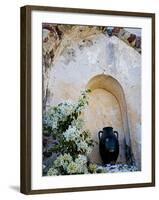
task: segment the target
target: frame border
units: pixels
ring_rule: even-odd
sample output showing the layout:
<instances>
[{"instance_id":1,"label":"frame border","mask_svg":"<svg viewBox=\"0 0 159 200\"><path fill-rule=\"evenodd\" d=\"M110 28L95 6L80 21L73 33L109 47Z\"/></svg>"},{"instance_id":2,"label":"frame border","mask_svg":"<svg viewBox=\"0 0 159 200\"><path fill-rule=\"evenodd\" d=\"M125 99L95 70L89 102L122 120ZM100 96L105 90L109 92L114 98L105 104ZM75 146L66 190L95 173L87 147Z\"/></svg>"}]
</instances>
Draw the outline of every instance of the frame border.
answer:
<instances>
[{"instance_id":1,"label":"frame border","mask_svg":"<svg viewBox=\"0 0 159 200\"><path fill-rule=\"evenodd\" d=\"M89 9L69 8L59 7L34 6L28 5L20 8L20 40L21 44L20 49L21 52L20 59L21 70L20 75L20 95L21 101L20 110L20 133L21 131L20 140L20 192L24 194L33 194L56 193L67 192L90 191L98 190L115 189L133 188L144 187L151 187L155 186L155 13L126 12L124 11L99 10ZM152 159L151 168L152 166L151 177L152 179L150 183L146 183L126 184L94 186L83 187L69 188L47 189L32 190L31 185L31 13L33 10L42 11L48 11L61 12L65 13L69 12L76 13L99 14L111 15L120 16L143 17L148 17L152 19L152 39L151 37L152 45L152 50L151 54L152 58L152 81L151 85L152 89L152 125Z\"/></svg>"}]
</instances>

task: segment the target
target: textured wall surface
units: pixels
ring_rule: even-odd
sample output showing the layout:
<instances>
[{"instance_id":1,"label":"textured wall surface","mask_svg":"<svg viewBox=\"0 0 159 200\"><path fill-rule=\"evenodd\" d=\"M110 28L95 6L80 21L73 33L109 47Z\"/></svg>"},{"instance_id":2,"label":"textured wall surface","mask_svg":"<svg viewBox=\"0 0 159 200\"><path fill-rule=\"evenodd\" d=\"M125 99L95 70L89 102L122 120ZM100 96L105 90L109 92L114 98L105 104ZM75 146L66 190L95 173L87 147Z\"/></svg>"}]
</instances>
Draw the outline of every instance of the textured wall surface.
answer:
<instances>
[{"instance_id":1,"label":"textured wall surface","mask_svg":"<svg viewBox=\"0 0 159 200\"><path fill-rule=\"evenodd\" d=\"M117 162L121 162L123 163L125 162L124 147L124 133L119 104L116 98L109 92L103 89L94 89L90 95L89 105L87 109L84 114L85 119L86 123L86 127L89 129L93 136L93 139L97 141L98 142L98 134L99 130L101 130L106 126L110 126L114 128L114 130L117 130L119 134L119 138L120 150L119 156ZM90 158L93 162L100 163L101 159L99 155L99 148L98 144L94 147L94 148L90 156Z\"/></svg>"},{"instance_id":2,"label":"textured wall surface","mask_svg":"<svg viewBox=\"0 0 159 200\"><path fill-rule=\"evenodd\" d=\"M73 101L79 97L80 91L85 89L92 78L98 75L104 75L113 77L114 80L117 80L122 88L125 98L124 108L126 111L127 129L124 129L123 115L124 115L121 105L120 99L115 94L100 87L93 90L90 96L90 103L83 116L86 120L86 126L91 130L93 137L98 141L97 132L105 126L113 126L113 128L119 132L121 152L117 162L125 162L124 141L125 135L129 135L128 141L130 138L132 150L136 164L140 168L141 164L140 159L141 161L141 109L140 93L141 85L141 57L140 53L126 43L115 36L111 36L104 34L99 30L80 27L74 27L74 29L65 33L61 39L57 40L56 45L54 44L54 49L56 49L52 57L53 58L50 67L46 68L46 63L43 73L44 82L43 95L46 107L51 105L55 105L65 100L69 99ZM96 146L91 156L92 161L100 162L100 157L98 151L98 146ZM44 47L47 49L48 42ZM130 133L125 133L126 131Z\"/></svg>"}]
</instances>

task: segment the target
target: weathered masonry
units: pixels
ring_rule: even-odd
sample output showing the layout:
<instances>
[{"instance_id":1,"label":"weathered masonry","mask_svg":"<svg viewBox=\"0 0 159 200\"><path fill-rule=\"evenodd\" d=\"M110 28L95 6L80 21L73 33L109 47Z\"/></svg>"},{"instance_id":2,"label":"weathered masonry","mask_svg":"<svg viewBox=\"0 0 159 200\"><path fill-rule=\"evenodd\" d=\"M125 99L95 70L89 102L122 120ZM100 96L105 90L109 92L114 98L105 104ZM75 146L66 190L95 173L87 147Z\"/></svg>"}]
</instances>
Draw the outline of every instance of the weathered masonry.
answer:
<instances>
[{"instance_id":1,"label":"weathered masonry","mask_svg":"<svg viewBox=\"0 0 159 200\"><path fill-rule=\"evenodd\" d=\"M81 115L85 118L87 128L91 131L93 138L98 141L97 134L104 126L111 126L119 132L120 151L118 161L120 163L131 162L135 162L139 169L141 168L141 93L141 38L133 33L133 34L122 28L109 28L85 26L69 26L64 25L54 26L46 23L43 27L43 87L43 106L45 110L48 107L69 99L73 101L79 97L80 91L89 88L91 89L89 105L85 112ZM97 163L101 162L99 154L98 145L96 145L90 157L91 160Z\"/></svg>"}]
</instances>

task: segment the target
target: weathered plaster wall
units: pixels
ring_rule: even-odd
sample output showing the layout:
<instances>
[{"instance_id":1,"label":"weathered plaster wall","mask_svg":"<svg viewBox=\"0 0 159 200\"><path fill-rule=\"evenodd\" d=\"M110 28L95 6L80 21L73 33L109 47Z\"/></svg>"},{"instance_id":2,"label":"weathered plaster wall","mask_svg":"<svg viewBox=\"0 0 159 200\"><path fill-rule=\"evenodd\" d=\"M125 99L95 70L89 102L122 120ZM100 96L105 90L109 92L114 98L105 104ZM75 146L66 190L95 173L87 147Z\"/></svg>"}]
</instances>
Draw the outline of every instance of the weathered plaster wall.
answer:
<instances>
[{"instance_id":1,"label":"weathered plaster wall","mask_svg":"<svg viewBox=\"0 0 159 200\"><path fill-rule=\"evenodd\" d=\"M86 123L86 128L88 128L92 134L94 140L98 142L99 142L98 137L98 132L104 128L102 127L109 126L114 127L114 130L117 130L119 134L119 138L120 150L119 156L117 162L121 162L123 163L126 161L125 156L125 151L124 153L125 148L124 141L124 133L122 121L121 116L122 118L119 104L116 98L109 92L103 89L95 89L95 91L94 89L90 95L89 104L89 105L84 114L84 118ZM94 148L90 156L90 158L93 162L100 163L101 163L101 159L99 155L99 144L97 144Z\"/></svg>"},{"instance_id":2,"label":"weathered plaster wall","mask_svg":"<svg viewBox=\"0 0 159 200\"><path fill-rule=\"evenodd\" d=\"M132 145L132 149L136 163L140 169L141 163L140 164L141 154L140 152L141 148L141 109L140 101L141 73L141 56L137 51L115 36L110 37L106 34L101 33L101 31L94 29L88 29L81 27L76 27L72 30L67 32L59 43L56 51L54 54L54 59L50 68L43 73L45 78L44 83L43 93L46 98L46 106L55 105L62 101L70 99L75 100L79 97L80 91L86 88L90 80L97 75L101 75L102 74L111 76L120 83L124 92L127 109L127 114L128 126ZM121 146L124 138L122 116L120 105L115 96L108 91L96 88L98 89L93 91L90 97L90 107L87 109L93 109L84 116L90 116L87 126L92 130L93 137L96 137L97 132L102 126L106 126L112 123L115 130L120 131L120 136ZM123 162L125 158L121 152L118 162ZM98 152L93 157L93 159L98 161L100 160ZM97 118L94 113L100 113ZM117 116L117 120L115 123L114 116ZM107 116L110 111L110 117ZM106 114L102 114L104 110ZM92 127L90 126L92 121Z\"/></svg>"},{"instance_id":3,"label":"weathered plaster wall","mask_svg":"<svg viewBox=\"0 0 159 200\"><path fill-rule=\"evenodd\" d=\"M126 105L125 95L122 87L118 81L112 77L108 75L101 74L101 75L94 76L88 83L87 86L87 88L89 88L93 91L97 89L102 89L106 92L108 92L112 94L116 99L118 103L118 105L120 109L120 113L121 117L119 121L118 115L116 116L115 117L116 113L117 115L115 107L108 113L108 116L110 116L110 120L112 123L115 118L116 124L110 124L110 126L117 128L118 128L119 134L120 135L119 140L120 147L119 162L123 162L123 158L122 160L121 158L125 157L127 163L131 163L133 162L133 158L131 146L130 136L130 132L128 122L127 106ZM105 124L105 126L109 126L109 122L110 123L103 115L102 119L104 120ZM103 106L103 109L105 109L105 107L112 107L110 103L108 103ZM118 124L120 120L120 127L116 125ZM114 116L111 114L112 113L115 115ZM112 104L115 105L115 102ZM105 102L109 102L107 101L105 100ZM101 118L100 116L100 118L99 121ZM121 129L122 127L122 131ZM124 153L125 151L125 155Z\"/></svg>"}]
</instances>

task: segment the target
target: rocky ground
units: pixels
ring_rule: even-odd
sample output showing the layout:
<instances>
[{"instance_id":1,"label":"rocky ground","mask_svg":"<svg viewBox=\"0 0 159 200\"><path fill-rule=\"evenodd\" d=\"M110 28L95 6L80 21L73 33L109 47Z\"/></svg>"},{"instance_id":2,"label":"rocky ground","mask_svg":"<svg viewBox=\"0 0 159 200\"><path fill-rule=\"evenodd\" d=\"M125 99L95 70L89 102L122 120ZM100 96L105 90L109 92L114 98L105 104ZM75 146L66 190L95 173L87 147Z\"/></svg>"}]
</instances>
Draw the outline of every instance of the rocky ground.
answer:
<instances>
[{"instance_id":1,"label":"rocky ground","mask_svg":"<svg viewBox=\"0 0 159 200\"><path fill-rule=\"evenodd\" d=\"M132 165L122 164L116 164L114 165L109 164L105 165L106 170L109 174L110 171L110 173L123 172L131 172L138 171L137 167Z\"/></svg>"}]
</instances>

